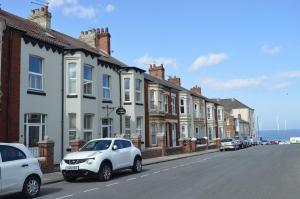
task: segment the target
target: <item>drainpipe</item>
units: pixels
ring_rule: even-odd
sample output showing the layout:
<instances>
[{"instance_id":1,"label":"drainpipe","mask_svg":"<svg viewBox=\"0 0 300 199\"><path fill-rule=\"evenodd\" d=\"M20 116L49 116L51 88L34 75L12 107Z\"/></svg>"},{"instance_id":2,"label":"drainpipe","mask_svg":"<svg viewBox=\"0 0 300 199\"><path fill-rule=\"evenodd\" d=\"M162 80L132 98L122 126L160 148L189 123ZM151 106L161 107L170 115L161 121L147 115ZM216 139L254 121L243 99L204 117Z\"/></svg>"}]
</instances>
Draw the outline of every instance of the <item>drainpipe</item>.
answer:
<instances>
[{"instance_id":1,"label":"drainpipe","mask_svg":"<svg viewBox=\"0 0 300 199\"><path fill-rule=\"evenodd\" d=\"M119 98L120 106L119 106L121 109L122 105L122 91L121 78L121 74L122 70L120 69L118 70L119 76ZM121 114L119 115L120 119L120 134L123 134L122 129L122 116Z\"/></svg>"},{"instance_id":2,"label":"drainpipe","mask_svg":"<svg viewBox=\"0 0 300 199\"><path fill-rule=\"evenodd\" d=\"M9 125L10 121L9 119L10 113L9 115L10 97L11 77L12 59L12 43L13 33L11 29L7 29L10 31L9 40L9 51L8 70L7 68L8 76L8 86L7 97L7 101L6 120L6 142L9 142Z\"/></svg>"},{"instance_id":3,"label":"drainpipe","mask_svg":"<svg viewBox=\"0 0 300 199\"><path fill-rule=\"evenodd\" d=\"M65 53L63 49L62 56L62 74L61 79L62 83L61 94L61 159L63 159L64 155L64 85L65 87L64 80L64 57Z\"/></svg>"}]
</instances>

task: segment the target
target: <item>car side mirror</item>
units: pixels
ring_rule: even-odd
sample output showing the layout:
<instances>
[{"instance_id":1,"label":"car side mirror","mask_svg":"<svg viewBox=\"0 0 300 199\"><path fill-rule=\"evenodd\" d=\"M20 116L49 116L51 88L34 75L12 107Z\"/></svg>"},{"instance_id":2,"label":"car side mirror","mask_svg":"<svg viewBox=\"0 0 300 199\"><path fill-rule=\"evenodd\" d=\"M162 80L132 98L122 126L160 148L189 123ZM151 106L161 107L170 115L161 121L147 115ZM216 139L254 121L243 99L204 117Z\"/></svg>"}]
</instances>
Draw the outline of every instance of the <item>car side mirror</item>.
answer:
<instances>
[{"instance_id":1,"label":"car side mirror","mask_svg":"<svg viewBox=\"0 0 300 199\"><path fill-rule=\"evenodd\" d=\"M114 150L118 150L118 146L117 145L113 145L112 149Z\"/></svg>"}]
</instances>

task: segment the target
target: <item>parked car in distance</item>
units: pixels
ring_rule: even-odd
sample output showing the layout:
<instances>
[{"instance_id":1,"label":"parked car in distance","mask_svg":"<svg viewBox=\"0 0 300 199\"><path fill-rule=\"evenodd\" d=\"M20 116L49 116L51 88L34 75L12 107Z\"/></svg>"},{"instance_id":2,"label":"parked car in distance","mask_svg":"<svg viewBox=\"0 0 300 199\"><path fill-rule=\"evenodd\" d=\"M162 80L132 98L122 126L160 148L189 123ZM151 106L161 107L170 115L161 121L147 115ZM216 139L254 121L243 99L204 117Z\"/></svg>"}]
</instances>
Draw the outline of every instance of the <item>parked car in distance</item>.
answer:
<instances>
[{"instance_id":1,"label":"parked car in distance","mask_svg":"<svg viewBox=\"0 0 300 199\"><path fill-rule=\"evenodd\" d=\"M101 181L106 181L110 180L113 172L117 170L126 169L130 168L135 172L142 172L142 158L140 150L134 146L130 140L119 138L103 138L101 139L96 139L92 140L87 143L77 152L70 153L66 155L63 159L60 164L60 168L65 180L69 182L73 182L76 178L81 177L94 177Z\"/></svg>"},{"instance_id":2,"label":"parked car in distance","mask_svg":"<svg viewBox=\"0 0 300 199\"><path fill-rule=\"evenodd\" d=\"M231 149L231 150L235 150L239 149L239 143L233 138L225 138L221 140L220 152L221 151Z\"/></svg>"},{"instance_id":3,"label":"parked car in distance","mask_svg":"<svg viewBox=\"0 0 300 199\"><path fill-rule=\"evenodd\" d=\"M0 196L15 193L22 192L22 195L26 198L34 198L39 195L42 177L42 172L38 160L34 158L27 148L23 144L11 143L0 143Z\"/></svg>"},{"instance_id":4,"label":"parked car in distance","mask_svg":"<svg viewBox=\"0 0 300 199\"><path fill-rule=\"evenodd\" d=\"M247 140L243 139L245 138L241 136L236 136L234 137L236 141L237 139L239 144L240 148L239 146L240 149L248 147L248 143Z\"/></svg>"}]
</instances>

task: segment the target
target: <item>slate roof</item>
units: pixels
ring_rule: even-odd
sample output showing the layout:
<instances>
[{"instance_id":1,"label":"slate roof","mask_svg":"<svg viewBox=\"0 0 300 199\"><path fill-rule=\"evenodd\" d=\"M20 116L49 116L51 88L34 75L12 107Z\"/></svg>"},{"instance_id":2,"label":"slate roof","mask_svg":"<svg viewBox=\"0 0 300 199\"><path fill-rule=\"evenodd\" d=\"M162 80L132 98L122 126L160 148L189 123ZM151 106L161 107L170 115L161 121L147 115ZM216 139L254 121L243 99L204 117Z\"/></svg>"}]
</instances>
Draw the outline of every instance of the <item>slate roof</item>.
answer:
<instances>
[{"instance_id":1,"label":"slate roof","mask_svg":"<svg viewBox=\"0 0 300 199\"><path fill-rule=\"evenodd\" d=\"M225 111L229 112L233 109L240 109L245 108L253 110L253 109L241 102L234 98L230 98L228 99L213 99L213 101L215 101L220 104L224 106Z\"/></svg>"},{"instance_id":2,"label":"slate roof","mask_svg":"<svg viewBox=\"0 0 300 199\"><path fill-rule=\"evenodd\" d=\"M84 42L78 39L72 37L65 34L52 29L48 29L44 28L36 23L26 19L20 17L0 9L0 18L4 19L7 26L11 27L20 31L23 32L23 35L55 46L68 50L81 50L86 51L93 54L97 56L99 60L103 61L123 67L128 67L127 65L111 56L97 49L92 47ZM141 70L139 71L144 72L144 70L136 68L136 70Z\"/></svg>"}]
</instances>

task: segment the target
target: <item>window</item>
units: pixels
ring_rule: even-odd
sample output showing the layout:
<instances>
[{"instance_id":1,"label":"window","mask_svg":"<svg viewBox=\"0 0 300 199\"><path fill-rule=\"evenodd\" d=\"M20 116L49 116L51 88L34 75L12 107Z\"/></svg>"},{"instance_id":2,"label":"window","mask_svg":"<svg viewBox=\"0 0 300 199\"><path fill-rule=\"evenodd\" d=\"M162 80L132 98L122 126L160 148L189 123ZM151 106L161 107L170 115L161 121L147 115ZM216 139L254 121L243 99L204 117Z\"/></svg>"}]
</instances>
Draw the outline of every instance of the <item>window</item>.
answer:
<instances>
[{"instance_id":1,"label":"window","mask_svg":"<svg viewBox=\"0 0 300 199\"><path fill-rule=\"evenodd\" d=\"M207 119L211 119L211 107L208 107L207 110Z\"/></svg>"},{"instance_id":2,"label":"window","mask_svg":"<svg viewBox=\"0 0 300 199\"><path fill-rule=\"evenodd\" d=\"M151 141L152 145L156 145L157 143L157 131L156 124L151 124Z\"/></svg>"},{"instance_id":3,"label":"window","mask_svg":"<svg viewBox=\"0 0 300 199\"><path fill-rule=\"evenodd\" d=\"M68 66L68 94L76 94L76 63L69 63Z\"/></svg>"},{"instance_id":4,"label":"window","mask_svg":"<svg viewBox=\"0 0 300 199\"><path fill-rule=\"evenodd\" d=\"M105 74L102 76L102 80L103 98L105 100L111 100L111 77L109 75Z\"/></svg>"},{"instance_id":5,"label":"window","mask_svg":"<svg viewBox=\"0 0 300 199\"><path fill-rule=\"evenodd\" d=\"M163 123L161 124L160 125L160 130L161 134L166 134L165 131L165 124Z\"/></svg>"},{"instance_id":6,"label":"window","mask_svg":"<svg viewBox=\"0 0 300 199\"><path fill-rule=\"evenodd\" d=\"M74 113L70 113L69 116L69 140L73 140L76 139L76 114Z\"/></svg>"},{"instance_id":7,"label":"window","mask_svg":"<svg viewBox=\"0 0 300 199\"><path fill-rule=\"evenodd\" d=\"M199 129L197 126L195 129L196 137L199 138L200 138Z\"/></svg>"},{"instance_id":8,"label":"window","mask_svg":"<svg viewBox=\"0 0 300 199\"><path fill-rule=\"evenodd\" d=\"M163 95L160 91L159 93L158 100L159 111L163 111Z\"/></svg>"},{"instance_id":9,"label":"window","mask_svg":"<svg viewBox=\"0 0 300 199\"><path fill-rule=\"evenodd\" d=\"M125 98L125 102L131 101L130 100L130 78L125 78L124 81L124 88Z\"/></svg>"},{"instance_id":10,"label":"window","mask_svg":"<svg viewBox=\"0 0 300 199\"><path fill-rule=\"evenodd\" d=\"M87 95L92 96L93 94L93 73L92 75L93 70L91 66L84 65L84 83L83 81L84 87L84 95Z\"/></svg>"},{"instance_id":11,"label":"window","mask_svg":"<svg viewBox=\"0 0 300 199\"><path fill-rule=\"evenodd\" d=\"M186 107L187 111L187 114L190 114L190 100L189 97L186 101L186 103L187 109Z\"/></svg>"},{"instance_id":12,"label":"window","mask_svg":"<svg viewBox=\"0 0 300 199\"><path fill-rule=\"evenodd\" d=\"M137 117L136 124L136 133L139 135L143 134L142 133L142 124L143 118L141 117Z\"/></svg>"},{"instance_id":13,"label":"window","mask_svg":"<svg viewBox=\"0 0 300 199\"><path fill-rule=\"evenodd\" d=\"M123 148L127 148L131 147L131 142L126 140L121 140L121 141Z\"/></svg>"},{"instance_id":14,"label":"window","mask_svg":"<svg viewBox=\"0 0 300 199\"><path fill-rule=\"evenodd\" d=\"M42 65L43 59L39 57L33 56L29 56L29 87L30 89L39 90L43 90L43 72Z\"/></svg>"},{"instance_id":15,"label":"window","mask_svg":"<svg viewBox=\"0 0 300 199\"><path fill-rule=\"evenodd\" d=\"M92 139L93 122L92 121L93 119L93 115L89 114L85 114L84 117L84 141L87 142Z\"/></svg>"},{"instance_id":16,"label":"window","mask_svg":"<svg viewBox=\"0 0 300 199\"><path fill-rule=\"evenodd\" d=\"M14 147L10 146L0 145L0 153L2 158L2 162L6 162L13 161L17 160L26 159L26 155L20 150Z\"/></svg>"},{"instance_id":17,"label":"window","mask_svg":"<svg viewBox=\"0 0 300 199\"><path fill-rule=\"evenodd\" d=\"M176 97L174 96L172 96L171 106L172 108L172 114L175 115L176 113L176 107L175 109L176 103Z\"/></svg>"},{"instance_id":18,"label":"window","mask_svg":"<svg viewBox=\"0 0 300 199\"><path fill-rule=\"evenodd\" d=\"M154 111L155 109L155 103L154 99L155 101L154 91L151 90L150 93L150 111Z\"/></svg>"},{"instance_id":19,"label":"window","mask_svg":"<svg viewBox=\"0 0 300 199\"><path fill-rule=\"evenodd\" d=\"M208 139L211 140L212 140L212 132L213 134L212 130L213 131L212 127L209 127L208 132Z\"/></svg>"},{"instance_id":20,"label":"window","mask_svg":"<svg viewBox=\"0 0 300 199\"><path fill-rule=\"evenodd\" d=\"M186 128L185 124L184 126L183 124L181 127L181 132L183 135L183 137L187 137Z\"/></svg>"},{"instance_id":21,"label":"window","mask_svg":"<svg viewBox=\"0 0 300 199\"><path fill-rule=\"evenodd\" d=\"M223 116L222 109L218 109L218 120L223 120L222 114Z\"/></svg>"},{"instance_id":22,"label":"window","mask_svg":"<svg viewBox=\"0 0 300 199\"><path fill-rule=\"evenodd\" d=\"M125 116L125 134L130 135L131 133L130 123L131 121L130 122L131 118L130 116Z\"/></svg>"},{"instance_id":23,"label":"window","mask_svg":"<svg viewBox=\"0 0 300 199\"><path fill-rule=\"evenodd\" d=\"M184 104L184 100L182 97L180 100L180 110L181 114L184 114L185 113Z\"/></svg>"},{"instance_id":24,"label":"window","mask_svg":"<svg viewBox=\"0 0 300 199\"><path fill-rule=\"evenodd\" d=\"M196 102L194 105L194 114L196 118L199 118L199 106Z\"/></svg>"},{"instance_id":25,"label":"window","mask_svg":"<svg viewBox=\"0 0 300 199\"><path fill-rule=\"evenodd\" d=\"M142 80L138 79L136 79L135 82L135 92L136 102L142 102L142 93L141 95L142 91Z\"/></svg>"},{"instance_id":26,"label":"window","mask_svg":"<svg viewBox=\"0 0 300 199\"><path fill-rule=\"evenodd\" d=\"M46 134L46 115L44 114L30 114L30 113L24 115L24 132L25 142L24 144L29 147L38 147L38 142L43 140L43 139Z\"/></svg>"},{"instance_id":27,"label":"window","mask_svg":"<svg viewBox=\"0 0 300 199\"><path fill-rule=\"evenodd\" d=\"M168 101L169 97L170 96L166 95L164 97L164 105L165 113L166 113L170 112L167 110L169 109L168 106Z\"/></svg>"},{"instance_id":28,"label":"window","mask_svg":"<svg viewBox=\"0 0 300 199\"><path fill-rule=\"evenodd\" d=\"M112 137L112 119L108 118L103 118L102 121L102 136L103 138Z\"/></svg>"}]
</instances>

